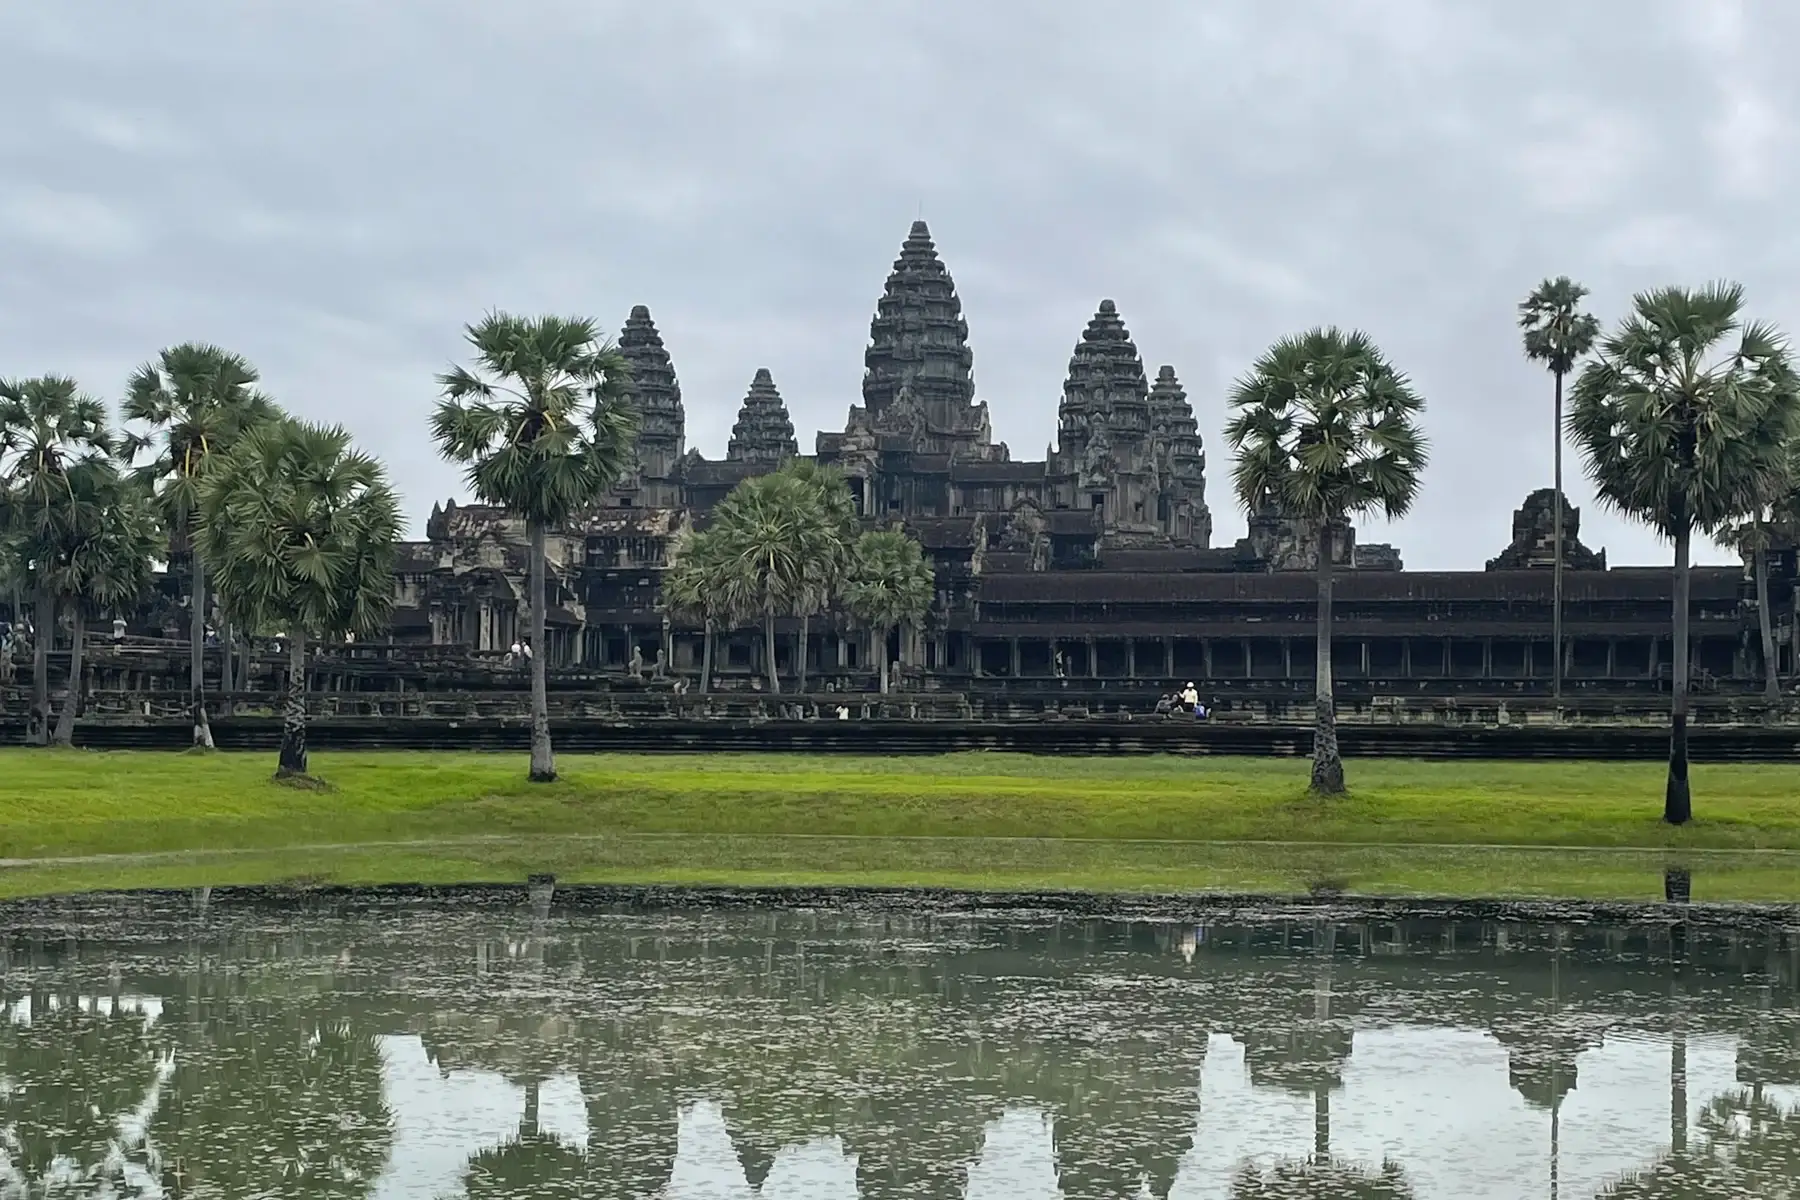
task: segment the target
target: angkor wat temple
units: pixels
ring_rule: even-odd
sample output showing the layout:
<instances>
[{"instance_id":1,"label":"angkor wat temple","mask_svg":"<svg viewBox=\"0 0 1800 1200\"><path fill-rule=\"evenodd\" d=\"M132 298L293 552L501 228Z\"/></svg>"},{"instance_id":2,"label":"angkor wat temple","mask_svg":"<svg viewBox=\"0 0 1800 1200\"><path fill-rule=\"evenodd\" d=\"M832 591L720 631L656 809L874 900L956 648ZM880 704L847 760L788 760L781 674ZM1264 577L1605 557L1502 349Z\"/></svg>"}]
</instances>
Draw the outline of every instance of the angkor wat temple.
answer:
<instances>
[{"instance_id":1,"label":"angkor wat temple","mask_svg":"<svg viewBox=\"0 0 1800 1200\"><path fill-rule=\"evenodd\" d=\"M936 571L938 599L926 622L889 642L904 691L959 694L981 711L1036 712L1060 703L1139 708L1189 680L1222 702L1304 700L1313 690L1317 532L1274 511L1252 514L1245 539L1215 547L1202 441L1191 404L1172 366L1149 371L1114 302L1103 300L1075 343L1059 408L1057 441L1042 460L1015 461L975 394L968 324L951 277L922 221L906 237L872 319L861 402L850 406L843 430L816 435L817 460L842 469L866 523L902 525L921 542ZM634 468L605 503L550 538L546 657L559 691L698 689L701 630L668 621L657 588L673 539L686 523L701 523L734 485L802 453L794 426L770 372L755 371L721 460L686 447L683 397L670 352L644 306L627 318L618 342L631 364L641 429ZM1396 547L1359 544L1347 525L1331 541L1339 567L1333 659L1340 694L1351 705L1451 698L1548 696L1551 676L1552 491L1528 495L1482 571L1405 571ZM523 685L506 652L524 631L528 547L522 524L489 507L434 505L422 540L402 546L388 647L358 646L363 664L318 684L354 691L502 690ZM1669 567L1616 568L1580 541L1580 512L1565 507L1565 691L1575 699L1651 697L1668 686L1672 579ZM1763 677L1754 588L1741 566L1693 569L1693 675L1702 694L1754 693ZM803 653L808 692L873 692L877 678L865 636L840 618L814 618L802 648L797 620L780 627L777 672L790 680ZM1772 553L1771 588L1780 670L1792 680L1800 654L1795 547ZM715 687L728 694L764 689L761 637L748 627L720 638ZM178 572L144 632L180 639ZM186 670L172 659L168 687Z\"/></svg>"},{"instance_id":2,"label":"angkor wat temple","mask_svg":"<svg viewBox=\"0 0 1800 1200\"><path fill-rule=\"evenodd\" d=\"M1100 689L1126 700L1193 679L1214 694L1309 692L1314 654L1316 533L1271 511L1252 515L1247 538L1215 547L1204 450L1191 403L1171 365L1150 373L1113 300L1103 300L1075 343L1059 408L1057 442L1041 460L1018 461L993 434L987 404L976 399L969 331L953 281L921 220L908 234L872 318L861 401L851 406L843 430L816 435L817 460L842 469L866 522L901 524L921 541L937 572L938 600L928 620L893 647L912 688L1033 695ZM755 371L721 461L685 447L683 398L670 353L646 308L634 308L618 340L632 364L642 427L635 470L616 496L551 542L548 661L578 673L664 668L672 676L698 674L700 631L667 624L656 587L672 538L685 522L699 522L736 483L800 454L796 431L769 371ZM1406 572L1394 546L1357 544L1351 527L1332 540L1339 566L1334 668L1350 692L1405 695L1547 691L1551 672L1552 491L1528 495L1485 571ZM424 540L405 546L394 641L504 652L524 627L520 604L527 565L522 526L489 508L451 503L433 509ZM1581 542L1578 510L1565 509L1567 680L1571 690L1652 690L1670 663L1670 570L1615 568ZM1722 690L1755 688L1762 668L1752 589L1740 567L1699 567L1692 574L1696 678ZM803 652L810 689L869 690L873 680L863 636L829 619L812 621L807 646L797 648L798 621L780 638L778 670L788 676ZM1791 547L1776 555L1773 585L1783 671L1795 671L1795 557ZM760 688L760 639L748 629L726 640L722 687Z\"/></svg>"}]
</instances>

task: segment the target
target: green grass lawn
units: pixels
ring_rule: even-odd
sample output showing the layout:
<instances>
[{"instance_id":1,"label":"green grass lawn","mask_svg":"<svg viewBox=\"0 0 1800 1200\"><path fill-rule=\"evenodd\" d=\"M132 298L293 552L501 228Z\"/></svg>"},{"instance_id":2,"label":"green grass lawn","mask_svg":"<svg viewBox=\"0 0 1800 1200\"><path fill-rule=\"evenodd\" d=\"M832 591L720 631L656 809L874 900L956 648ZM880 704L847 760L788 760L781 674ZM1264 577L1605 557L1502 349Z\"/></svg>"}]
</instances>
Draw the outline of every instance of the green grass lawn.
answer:
<instances>
[{"instance_id":1,"label":"green grass lawn","mask_svg":"<svg viewBox=\"0 0 1800 1200\"><path fill-rule=\"evenodd\" d=\"M0 750L0 894L76 888L312 880L349 882L507 880L548 869L569 880L716 883L871 883L1003 888L1295 891L1324 883L1353 891L1477 895L1658 897L1665 863L1692 866L1696 899L1800 899L1800 770L1793 766L1698 766L1694 772L1696 822L1677 830L1660 823L1663 768L1657 764L1350 761L1351 797L1326 803L1306 796L1304 759L1056 758L977 753L911 759L781 755L563 756L557 785L528 785L523 754L372 752L315 754L313 768L332 788L313 792L272 783L273 755Z\"/></svg>"}]
</instances>

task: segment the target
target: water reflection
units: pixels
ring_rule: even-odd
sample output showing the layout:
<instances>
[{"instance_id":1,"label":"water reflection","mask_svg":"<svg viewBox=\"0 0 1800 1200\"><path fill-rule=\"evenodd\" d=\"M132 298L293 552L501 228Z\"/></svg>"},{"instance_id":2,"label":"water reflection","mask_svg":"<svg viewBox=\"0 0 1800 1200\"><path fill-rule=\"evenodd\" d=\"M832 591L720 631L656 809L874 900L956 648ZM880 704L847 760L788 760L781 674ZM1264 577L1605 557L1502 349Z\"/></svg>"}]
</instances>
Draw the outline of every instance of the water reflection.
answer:
<instances>
[{"instance_id":1,"label":"water reflection","mask_svg":"<svg viewBox=\"0 0 1800 1200\"><path fill-rule=\"evenodd\" d=\"M0 942L0 1197L544 1198L618 1196L697 1200L1105 1198L1792 1196L1800 1179L1800 944L1791 933L1492 923L1289 921L1193 927L1021 915L987 918L843 912L580 912L559 910L543 887L533 903L440 909L334 901L302 913L220 900L164 913L93 900L63 919L17 909Z\"/></svg>"}]
</instances>

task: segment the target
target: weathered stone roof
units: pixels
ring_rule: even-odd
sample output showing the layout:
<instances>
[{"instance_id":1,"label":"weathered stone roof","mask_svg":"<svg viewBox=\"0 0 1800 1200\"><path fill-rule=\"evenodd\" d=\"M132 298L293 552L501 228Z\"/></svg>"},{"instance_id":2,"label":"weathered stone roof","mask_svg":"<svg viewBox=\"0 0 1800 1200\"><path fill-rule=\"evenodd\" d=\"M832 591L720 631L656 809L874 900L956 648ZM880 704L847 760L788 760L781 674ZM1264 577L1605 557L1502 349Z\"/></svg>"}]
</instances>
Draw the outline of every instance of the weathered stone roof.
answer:
<instances>
[{"instance_id":1,"label":"weathered stone roof","mask_svg":"<svg viewBox=\"0 0 1800 1200\"><path fill-rule=\"evenodd\" d=\"M1531 492L1513 515L1511 543L1501 553L1486 564L1488 570L1553 569L1555 561L1555 488L1542 488ZM1606 565L1605 553L1592 551L1579 541L1580 510L1569 504L1565 493L1562 503L1563 561L1565 570L1604 570Z\"/></svg>"},{"instance_id":2,"label":"weathered stone roof","mask_svg":"<svg viewBox=\"0 0 1800 1200\"><path fill-rule=\"evenodd\" d=\"M961 483L1033 482L1043 480L1046 470L1046 463L1042 461L1000 461L956 460L950 468L950 476L953 481Z\"/></svg>"},{"instance_id":3,"label":"weathered stone roof","mask_svg":"<svg viewBox=\"0 0 1800 1200\"><path fill-rule=\"evenodd\" d=\"M727 459L735 461L778 463L798 455L798 446L791 418L767 368L758 368L741 407L728 444Z\"/></svg>"},{"instance_id":4,"label":"weathered stone roof","mask_svg":"<svg viewBox=\"0 0 1800 1200\"><path fill-rule=\"evenodd\" d=\"M1174 603L1216 600L1317 600L1316 580L1306 573L1216 572L1148 573L1100 570L1005 573L996 571L990 554L979 598L984 602L1049 602L1164 601ZM1538 571L1389 572L1345 572L1336 577L1334 592L1338 602L1366 600L1548 602L1552 593L1549 574ZM1663 570L1572 571L1565 576L1565 597L1568 602L1664 601L1672 597L1672 571ZM1742 570L1735 567L1695 567L1691 577L1692 597L1698 600L1726 601L1737 597ZM1458 623L1446 621L1445 636L1454 636Z\"/></svg>"}]
</instances>

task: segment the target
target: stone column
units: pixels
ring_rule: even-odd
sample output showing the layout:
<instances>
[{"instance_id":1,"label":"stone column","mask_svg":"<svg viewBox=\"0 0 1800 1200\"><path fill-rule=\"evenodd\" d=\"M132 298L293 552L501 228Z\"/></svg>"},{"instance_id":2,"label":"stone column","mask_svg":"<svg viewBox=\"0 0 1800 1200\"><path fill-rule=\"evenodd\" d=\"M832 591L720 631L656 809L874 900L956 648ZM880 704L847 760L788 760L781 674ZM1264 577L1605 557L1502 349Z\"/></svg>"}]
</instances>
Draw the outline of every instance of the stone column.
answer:
<instances>
[{"instance_id":1,"label":"stone column","mask_svg":"<svg viewBox=\"0 0 1800 1200\"><path fill-rule=\"evenodd\" d=\"M1209 679L1216 678L1214 663L1213 646L1212 639L1202 639L1202 668L1205 677ZM1173 679L1174 672L1172 668L1170 672L1171 679Z\"/></svg>"},{"instance_id":2,"label":"stone column","mask_svg":"<svg viewBox=\"0 0 1800 1200\"><path fill-rule=\"evenodd\" d=\"M1482 639L1483 652L1482 656L1481 679L1491 679L1493 672L1493 641L1491 637Z\"/></svg>"},{"instance_id":3,"label":"stone column","mask_svg":"<svg viewBox=\"0 0 1800 1200\"><path fill-rule=\"evenodd\" d=\"M1085 639L1085 644L1087 659L1087 676L1094 679L1098 676L1095 638L1089 634Z\"/></svg>"},{"instance_id":4,"label":"stone column","mask_svg":"<svg viewBox=\"0 0 1800 1200\"><path fill-rule=\"evenodd\" d=\"M1607 639L1606 676L1610 681L1616 674L1617 648L1617 639Z\"/></svg>"},{"instance_id":5,"label":"stone column","mask_svg":"<svg viewBox=\"0 0 1800 1200\"><path fill-rule=\"evenodd\" d=\"M1010 678L1016 679L1020 677L1021 669L1020 638L1016 637L1008 638L1010 653Z\"/></svg>"},{"instance_id":6,"label":"stone column","mask_svg":"<svg viewBox=\"0 0 1800 1200\"><path fill-rule=\"evenodd\" d=\"M1165 680L1172 678L1174 673L1173 659L1174 655L1173 644L1175 640L1171 637L1162 638L1163 649L1163 658L1161 674Z\"/></svg>"},{"instance_id":7,"label":"stone column","mask_svg":"<svg viewBox=\"0 0 1800 1200\"><path fill-rule=\"evenodd\" d=\"M1292 679L1292 643L1290 638L1282 637L1281 642L1283 665L1283 679Z\"/></svg>"},{"instance_id":8,"label":"stone column","mask_svg":"<svg viewBox=\"0 0 1800 1200\"><path fill-rule=\"evenodd\" d=\"M1413 671L1411 651L1412 638L1408 637L1401 640L1402 651L1401 658L1401 673L1403 678L1410 681L1413 677Z\"/></svg>"},{"instance_id":9,"label":"stone column","mask_svg":"<svg viewBox=\"0 0 1800 1200\"><path fill-rule=\"evenodd\" d=\"M1369 677L1371 673L1369 640L1366 636L1360 641L1361 663L1361 671L1364 678Z\"/></svg>"}]
</instances>

